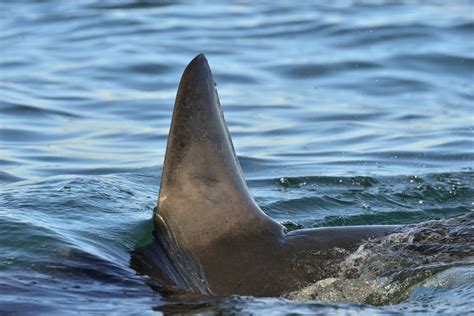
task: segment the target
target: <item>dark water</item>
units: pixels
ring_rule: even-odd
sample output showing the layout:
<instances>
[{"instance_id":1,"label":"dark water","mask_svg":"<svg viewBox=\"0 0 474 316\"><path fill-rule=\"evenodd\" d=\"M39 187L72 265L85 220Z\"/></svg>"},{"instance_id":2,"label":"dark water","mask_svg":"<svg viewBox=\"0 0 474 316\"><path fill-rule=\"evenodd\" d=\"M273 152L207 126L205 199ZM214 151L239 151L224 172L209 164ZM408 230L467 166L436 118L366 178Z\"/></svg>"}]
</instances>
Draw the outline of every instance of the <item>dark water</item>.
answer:
<instances>
[{"instance_id":1,"label":"dark water","mask_svg":"<svg viewBox=\"0 0 474 316\"><path fill-rule=\"evenodd\" d=\"M469 313L474 299L473 227L474 188L473 151L474 43L474 1L317 1L258 2L234 1L112 1L0 1L0 313L38 314L105 313L203 312L376 314L419 313ZM366 244L341 264L339 275L284 298L235 297L207 300L186 297L170 301L151 289L129 264L131 250L148 242L153 228L150 220L157 195L171 113L178 81L186 63L199 52L205 52L215 75L222 104L242 167L256 200L269 215L292 228L368 224L407 224L438 219L409 229L397 237Z\"/></svg>"}]
</instances>

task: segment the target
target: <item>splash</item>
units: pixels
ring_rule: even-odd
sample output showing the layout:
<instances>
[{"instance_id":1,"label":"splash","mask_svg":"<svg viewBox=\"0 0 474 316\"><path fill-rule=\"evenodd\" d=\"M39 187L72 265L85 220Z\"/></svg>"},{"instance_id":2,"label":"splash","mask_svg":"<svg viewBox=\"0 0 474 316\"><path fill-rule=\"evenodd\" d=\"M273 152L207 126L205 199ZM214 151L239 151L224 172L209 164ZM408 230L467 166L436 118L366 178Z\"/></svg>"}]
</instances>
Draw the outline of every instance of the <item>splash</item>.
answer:
<instances>
[{"instance_id":1,"label":"splash","mask_svg":"<svg viewBox=\"0 0 474 316\"><path fill-rule=\"evenodd\" d=\"M361 245L355 252L348 255L338 265L335 276L321 280L300 290L288 294L287 298L298 301L319 300L333 302L354 302L377 305L397 304L407 299L411 294L414 287L421 282L425 282L437 274L450 268L474 266L474 213L470 213L463 216L446 220L436 220L405 226L393 234L381 238L370 240Z\"/></svg>"}]
</instances>

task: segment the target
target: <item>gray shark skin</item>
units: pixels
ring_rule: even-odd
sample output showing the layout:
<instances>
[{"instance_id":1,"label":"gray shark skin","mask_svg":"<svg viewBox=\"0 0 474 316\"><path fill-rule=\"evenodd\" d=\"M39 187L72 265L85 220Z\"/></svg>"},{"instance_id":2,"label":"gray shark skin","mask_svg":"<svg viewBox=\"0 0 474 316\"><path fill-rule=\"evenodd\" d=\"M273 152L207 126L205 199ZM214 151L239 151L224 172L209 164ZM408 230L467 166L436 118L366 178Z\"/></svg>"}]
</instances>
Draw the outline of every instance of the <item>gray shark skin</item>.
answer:
<instances>
[{"instance_id":1,"label":"gray shark skin","mask_svg":"<svg viewBox=\"0 0 474 316\"><path fill-rule=\"evenodd\" d=\"M265 296L280 296L303 287L328 276L329 268L338 257L338 250L354 250L365 239L382 236L395 230L397 226L358 226L300 230L287 233L283 226L264 214L255 202L248 189L233 147L220 105L212 74L204 55L200 54L192 60L185 70L178 89L168 141L158 201L154 214L155 231L153 243L137 251L132 263L139 270L158 280L162 286L168 286L178 291L217 296L240 295Z\"/></svg>"}]
</instances>

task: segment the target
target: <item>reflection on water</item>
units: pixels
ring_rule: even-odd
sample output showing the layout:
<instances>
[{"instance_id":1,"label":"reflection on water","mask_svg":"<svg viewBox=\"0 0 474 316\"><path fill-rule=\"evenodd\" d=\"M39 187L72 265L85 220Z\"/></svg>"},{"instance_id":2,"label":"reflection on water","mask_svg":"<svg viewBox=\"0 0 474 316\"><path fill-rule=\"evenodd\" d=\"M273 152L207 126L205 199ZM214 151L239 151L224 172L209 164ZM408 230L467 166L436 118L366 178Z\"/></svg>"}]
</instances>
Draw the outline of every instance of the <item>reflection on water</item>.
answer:
<instances>
[{"instance_id":1,"label":"reflection on water","mask_svg":"<svg viewBox=\"0 0 474 316\"><path fill-rule=\"evenodd\" d=\"M219 299L167 301L129 267L130 250L149 241L152 226L150 220L159 187L159 180L175 92L184 66L199 52L205 53L213 70L227 122L245 174L257 201L270 216L293 228L369 224L406 224L435 219L444 220L472 212L473 180L472 102L474 95L474 28L472 1L349 1L293 2L201 1L195 2L114 0L50 1L3 1L0 5L0 221L0 311L56 313L133 312L140 313L196 311L267 313L367 313L467 311L474 292L470 280L473 268L459 265L420 281L394 300L400 303L390 307L321 302L294 303L284 299L226 298Z\"/></svg>"}]
</instances>

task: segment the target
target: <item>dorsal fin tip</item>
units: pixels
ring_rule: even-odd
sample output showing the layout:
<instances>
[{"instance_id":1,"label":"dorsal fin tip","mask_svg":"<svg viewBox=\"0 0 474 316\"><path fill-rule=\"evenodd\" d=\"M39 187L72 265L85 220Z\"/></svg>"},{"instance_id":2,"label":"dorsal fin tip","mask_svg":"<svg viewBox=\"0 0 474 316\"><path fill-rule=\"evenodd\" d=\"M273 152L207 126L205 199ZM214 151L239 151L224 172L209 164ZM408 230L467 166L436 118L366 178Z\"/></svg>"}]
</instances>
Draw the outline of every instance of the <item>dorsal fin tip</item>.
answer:
<instances>
[{"instance_id":1,"label":"dorsal fin tip","mask_svg":"<svg viewBox=\"0 0 474 316\"><path fill-rule=\"evenodd\" d=\"M187 67L192 67L198 65L200 65L208 68L208 62L206 57L203 53L199 53L188 65Z\"/></svg>"},{"instance_id":2,"label":"dorsal fin tip","mask_svg":"<svg viewBox=\"0 0 474 316\"><path fill-rule=\"evenodd\" d=\"M204 53L200 53L189 63L192 64L194 62L200 61L204 61L208 62L207 61L206 57Z\"/></svg>"},{"instance_id":3,"label":"dorsal fin tip","mask_svg":"<svg viewBox=\"0 0 474 316\"><path fill-rule=\"evenodd\" d=\"M197 78L199 76L205 75L206 77L209 75L213 76L212 75L207 59L203 53L200 53L187 65L183 73L183 75L181 81L182 82L184 78L191 77Z\"/></svg>"}]
</instances>

